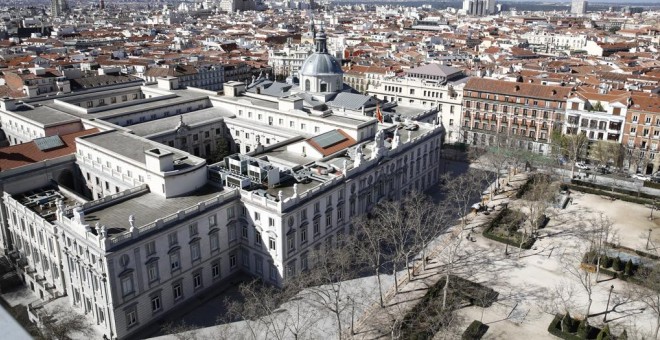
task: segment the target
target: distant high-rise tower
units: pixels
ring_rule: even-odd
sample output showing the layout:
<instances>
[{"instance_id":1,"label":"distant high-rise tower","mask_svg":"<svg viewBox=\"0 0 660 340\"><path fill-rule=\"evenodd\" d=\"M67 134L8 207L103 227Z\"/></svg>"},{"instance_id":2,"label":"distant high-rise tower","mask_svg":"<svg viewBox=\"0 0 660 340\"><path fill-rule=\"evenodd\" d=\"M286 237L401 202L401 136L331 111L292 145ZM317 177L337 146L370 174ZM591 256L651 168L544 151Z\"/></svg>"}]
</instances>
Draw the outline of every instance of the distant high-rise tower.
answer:
<instances>
[{"instance_id":1,"label":"distant high-rise tower","mask_svg":"<svg viewBox=\"0 0 660 340\"><path fill-rule=\"evenodd\" d=\"M104 9L105 7L105 5L104 0L100 0L100 9Z\"/></svg>"},{"instance_id":2,"label":"distant high-rise tower","mask_svg":"<svg viewBox=\"0 0 660 340\"><path fill-rule=\"evenodd\" d=\"M53 17L57 17L61 16L67 12L69 8L67 3L66 0L51 0L51 16Z\"/></svg>"},{"instance_id":3,"label":"distant high-rise tower","mask_svg":"<svg viewBox=\"0 0 660 340\"><path fill-rule=\"evenodd\" d=\"M496 5L494 0L463 0L463 8L468 15L477 16L485 16L495 14Z\"/></svg>"},{"instance_id":4,"label":"distant high-rise tower","mask_svg":"<svg viewBox=\"0 0 660 340\"><path fill-rule=\"evenodd\" d=\"M587 4L588 4L586 0L572 0L571 7L571 13L574 14L579 15L583 15L586 13L587 9Z\"/></svg>"}]
</instances>

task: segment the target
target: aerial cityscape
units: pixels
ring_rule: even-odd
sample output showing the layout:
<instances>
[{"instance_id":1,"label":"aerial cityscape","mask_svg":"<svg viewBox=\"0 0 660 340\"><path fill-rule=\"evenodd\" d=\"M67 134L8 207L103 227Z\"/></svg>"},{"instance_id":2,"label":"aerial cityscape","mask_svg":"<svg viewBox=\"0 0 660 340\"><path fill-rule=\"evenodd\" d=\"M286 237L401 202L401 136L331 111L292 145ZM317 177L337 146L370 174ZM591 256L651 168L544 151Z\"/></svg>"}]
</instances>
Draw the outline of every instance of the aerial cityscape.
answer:
<instances>
[{"instance_id":1,"label":"aerial cityscape","mask_svg":"<svg viewBox=\"0 0 660 340\"><path fill-rule=\"evenodd\" d=\"M660 339L660 211L660 113L660 2L563 0L537 1L460 0L438 1L276 0L4 0L0 7L0 327L6 339Z\"/></svg>"}]
</instances>

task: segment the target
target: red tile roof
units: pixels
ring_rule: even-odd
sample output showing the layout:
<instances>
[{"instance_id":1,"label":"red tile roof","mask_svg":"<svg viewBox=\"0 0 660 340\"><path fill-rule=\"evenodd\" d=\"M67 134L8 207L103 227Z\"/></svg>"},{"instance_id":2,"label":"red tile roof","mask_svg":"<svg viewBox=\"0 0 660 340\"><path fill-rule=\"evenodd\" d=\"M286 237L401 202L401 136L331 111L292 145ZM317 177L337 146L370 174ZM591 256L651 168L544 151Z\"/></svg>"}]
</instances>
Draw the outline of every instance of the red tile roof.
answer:
<instances>
[{"instance_id":1,"label":"red tile roof","mask_svg":"<svg viewBox=\"0 0 660 340\"><path fill-rule=\"evenodd\" d=\"M60 136L65 146L44 151L41 151L33 141L7 147L0 148L0 171L12 169L50 159L56 158L71 154L76 152L75 138L88 135L99 132L98 128L94 128Z\"/></svg>"},{"instance_id":2,"label":"red tile roof","mask_svg":"<svg viewBox=\"0 0 660 340\"><path fill-rule=\"evenodd\" d=\"M512 82L480 78L470 78L465 86L464 91L477 91L498 94L545 99L548 100L561 101L567 98L571 91L571 87L566 87L539 85L526 83Z\"/></svg>"}]
</instances>

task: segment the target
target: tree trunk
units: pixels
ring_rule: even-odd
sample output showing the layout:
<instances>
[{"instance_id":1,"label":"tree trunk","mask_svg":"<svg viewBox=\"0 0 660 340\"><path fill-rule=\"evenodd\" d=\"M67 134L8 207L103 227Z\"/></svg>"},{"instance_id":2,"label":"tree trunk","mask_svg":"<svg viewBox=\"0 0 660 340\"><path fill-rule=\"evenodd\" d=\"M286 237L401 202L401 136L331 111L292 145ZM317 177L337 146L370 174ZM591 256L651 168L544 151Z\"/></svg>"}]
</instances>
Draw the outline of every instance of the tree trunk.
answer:
<instances>
[{"instance_id":1,"label":"tree trunk","mask_svg":"<svg viewBox=\"0 0 660 340\"><path fill-rule=\"evenodd\" d=\"M379 292L380 306L383 307L384 307L383 294L382 289L382 285L379 273L378 266L376 270L376 275L377 279Z\"/></svg>"},{"instance_id":2,"label":"tree trunk","mask_svg":"<svg viewBox=\"0 0 660 340\"><path fill-rule=\"evenodd\" d=\"M447 272L445 276L445 284L443 288L443 295L442 306L442 310L445 310L448 291L449 281L449 272Z\"/></svg>"},{"instance_id":3,"label":"tree trunk","mask_svg":"<svg viewBox=\"0 0 660 340\"><path fill-rule=\"evenodd\" d=\"M588 304L586 309L585 318L586 319L588 319L590 311L590 310L592 303L593 300L592 299L590 295L589 297Z\"/></svg>"},{"instance_id":4,"label":"tree trunk","mask_svg":"<svg viewBox=\"0 0 660 340\"><path fill-rule=\"evenodd\" d=\"M659 333L660 329L660 313L658 314L657 315L656 323L655 334L655 339L657 340L658 338Z\"/></svg>"},{"instance_id":5,"label":"tree trunk","mask_svg":"<svg viewBox=\"0 0 660 340\"><path fill-rule=\"evenodd\" d=\"M339 305L336 312L335 315L337 320L338 326L338 339L341 340L342 340L342 326L341 321Z\"/></svg>"},{"instance_id":6,"label":"tree trunk","mask_svg":"<svg viewBox=\"0 0 660 340\"><path fill-rule=\"evenodd\" d=\"M426 244L424 244L422 250L422 266L423 270L426 270L427 261L426 256L426 249L428 245Z\"/></svg>"},{"instance_id":7,"label":"tree trunk","mask_svg":"<svg viewBox=\"0 0 660 340\"><path fill-rule=\"evenodd\" d=\"M599 279L600 267L600 257L601 259L600 251L597 255L597 260L596 277L596 281L597 283Z\"/></svg>"},{"instance_id":8,"label":"tree trunk","mask_svg":"<svg viewBox=\"0 0 660 340\"><path fill-rule=\"evenodd\" d=\"M410 281L412 281L410 265L409 259L409 255L407 254L406 253L405 260L406 270L409 282ZM414 262L413 264L413 271L414 269Z\"/></svg>"},{"instance_id":9,"label":"tree trunk","mask_svg":"<svg viewBox=\"0 0 660 340\"><path fill-rule=\"evenodd\" d=\"M393 266L393 272L395 288L395 295L399 294L398 293L398 284L397 273L396 264L394 261Z\"/></svg>"}]
</instances>

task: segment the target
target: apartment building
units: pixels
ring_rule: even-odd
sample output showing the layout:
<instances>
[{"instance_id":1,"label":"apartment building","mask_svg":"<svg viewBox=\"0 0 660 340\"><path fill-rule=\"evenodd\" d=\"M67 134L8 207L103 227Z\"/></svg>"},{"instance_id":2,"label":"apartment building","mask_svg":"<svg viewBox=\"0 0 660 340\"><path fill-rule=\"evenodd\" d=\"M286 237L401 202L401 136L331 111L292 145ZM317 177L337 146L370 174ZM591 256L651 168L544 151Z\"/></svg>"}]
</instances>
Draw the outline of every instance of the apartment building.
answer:
<instances>
[{"instance_id":1,"label":"apartment building","mask_svg":"<svg viewBox=\"0 0 660 340\"><path fill-rule=\"evenodd\" d=\"M624 158L624 165L630 172L640 172L646 174L651 174L660 170L660 161L658 158L658 146L660 142L660 96L657 94L633 93L629 98L627 104L627 112L624 125L622 143L626 150L627 154Z\"/></svg>"},{"instance_id":2,"label":"apartment building","mask_svg":"<svg viewBox=\"0 0 660 340\"><path fill-rule=\"evenodd\" d=\"M561 130L565 113L566 102L571 92L571 88L476 78L470 78L463 89L463 134L462 138L465 143L484 146L495 145L504 138L513 146L544 154L550 154L551 135L554 130Z\"/></svg>"},{"instance_id":3,"label":"apartment building","mask_svg":"<svg viewBox=\"0 0 660 340\"><path fill-rule=\"evenodd\" d=\"M583 133L588 137L590 141L610 141L621 143L623 139L624 124L627 114L628 109L627 104L628 96L626 92L618 91L606 94L578 88L578 89L571 98L567 100L567 105L565 113L563 129L563 134L572 134Z\"/></svg>"}]
</instances>

